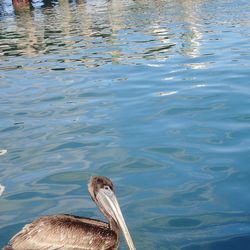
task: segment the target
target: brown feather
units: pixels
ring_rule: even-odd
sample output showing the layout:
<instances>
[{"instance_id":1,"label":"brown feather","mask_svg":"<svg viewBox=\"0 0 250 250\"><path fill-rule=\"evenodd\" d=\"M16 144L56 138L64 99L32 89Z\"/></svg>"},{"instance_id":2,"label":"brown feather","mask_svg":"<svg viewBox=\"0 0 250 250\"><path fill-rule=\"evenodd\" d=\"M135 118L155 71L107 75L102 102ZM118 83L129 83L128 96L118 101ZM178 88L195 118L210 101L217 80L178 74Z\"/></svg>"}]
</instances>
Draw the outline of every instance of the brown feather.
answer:
<instances>
[{"instance_id":1,"label":"brown feather","mask_svg":"<svg viewBox=\"0 0 250 250\"><path fill-rule=\"evenodd\" d=\"M55 215L53 216L45 216L38 219L27 225L17 234L10 240L9 244L13 250L60 250L100 250L117 249L119 244L119 239L118 234L110 229L107 223L97 220L86 218L69 215Z\"/></svg>"}]
</instances>

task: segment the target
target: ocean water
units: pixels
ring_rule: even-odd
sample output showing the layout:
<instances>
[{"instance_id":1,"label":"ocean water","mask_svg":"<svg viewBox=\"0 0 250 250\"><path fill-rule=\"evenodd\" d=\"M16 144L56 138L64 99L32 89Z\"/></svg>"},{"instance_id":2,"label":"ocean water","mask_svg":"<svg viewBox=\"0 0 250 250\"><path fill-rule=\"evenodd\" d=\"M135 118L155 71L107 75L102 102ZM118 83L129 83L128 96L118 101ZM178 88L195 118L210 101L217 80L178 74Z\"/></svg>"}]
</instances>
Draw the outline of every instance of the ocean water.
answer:
<instances>
[{"instance_id":1,"label":"ocean water","mask_svg":"<svg viewBox=\"0 0 250 250\"><path fill-rule=\"evenodd\" d=\"M25 9L14 9L10 0L0 0L0 182L1 186L0 209L0 249L24 225L39 216L47 214L68 213L95 218L104 219L87 194L87 181L91 175L106 175L113 181L120 204L137 249L154 250L168 249L172 250L250 250L250 244L250 5L248 0L133 0L118 0L34 1L30 7ZM123 238L119 249L127 249Z\"/></svg>"}]
</instances>

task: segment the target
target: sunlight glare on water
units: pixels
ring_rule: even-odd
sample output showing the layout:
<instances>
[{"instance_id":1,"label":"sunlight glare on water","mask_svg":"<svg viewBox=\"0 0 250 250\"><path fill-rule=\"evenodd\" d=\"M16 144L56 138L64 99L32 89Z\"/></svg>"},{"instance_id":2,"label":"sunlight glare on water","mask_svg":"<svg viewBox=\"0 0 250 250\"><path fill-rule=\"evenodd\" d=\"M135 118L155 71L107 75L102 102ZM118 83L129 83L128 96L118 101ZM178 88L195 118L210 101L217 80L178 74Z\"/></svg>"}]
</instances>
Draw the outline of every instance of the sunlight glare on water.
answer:
<instances>
[{"instance_id":1,"label":"sunlight glare on water","mask_svg":"<svg viewBox=\"0 0 250 250\"><path fill-rule=\"evenodd\" d=\"M9 0L0 0L0 148L8 151L0 154L0 184L6 188L0 199L0 248L7 244L8 240L25 225L38 216L47 214L66 213L103 219L87 192L87 181L91 175L106 175L114 182L120 205L137 249L156 250L164 249L201 250L248 250L250 243L250 133L250 32L250 6L248 0L193 0L127 0L95 1L39 0L33 1L31 6L22 9L14 8ZM120 249L127 249L123 240Z\"/></svg>"}]
</instances>

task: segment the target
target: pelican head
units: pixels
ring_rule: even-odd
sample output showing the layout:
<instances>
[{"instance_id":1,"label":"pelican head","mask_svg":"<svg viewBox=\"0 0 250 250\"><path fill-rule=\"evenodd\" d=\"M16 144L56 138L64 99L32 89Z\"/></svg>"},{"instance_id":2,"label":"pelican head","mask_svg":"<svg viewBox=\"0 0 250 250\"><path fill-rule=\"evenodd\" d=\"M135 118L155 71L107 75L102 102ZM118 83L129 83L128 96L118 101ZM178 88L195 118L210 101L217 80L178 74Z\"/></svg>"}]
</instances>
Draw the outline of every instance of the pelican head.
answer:
<instances>
[{"instance_id":1,"label":"pelican head","mask_svg":"<svg viewBox=\"0 0 250 250\"><path fill-rule=\"evenodd\" d=\"M107 177L99 176L95 176L90 178L90 180L88 184L88 189L91 196L96 205L109 221L109 224L112 230L116 231L119 229L121 229L123 233L129 249L131 250L135 250L136 249L134 245L131 237L122 214L120 207L115 194L113 184Z\"/></svg>"}]
</instances>

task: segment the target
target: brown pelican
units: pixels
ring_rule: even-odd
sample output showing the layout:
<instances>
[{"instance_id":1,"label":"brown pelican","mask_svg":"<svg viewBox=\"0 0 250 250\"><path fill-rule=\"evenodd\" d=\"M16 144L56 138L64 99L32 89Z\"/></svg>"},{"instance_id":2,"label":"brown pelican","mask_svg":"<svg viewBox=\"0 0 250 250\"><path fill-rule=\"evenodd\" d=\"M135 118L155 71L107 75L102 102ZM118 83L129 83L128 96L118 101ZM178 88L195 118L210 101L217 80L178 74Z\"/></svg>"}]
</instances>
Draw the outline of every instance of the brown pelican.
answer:
<instances>
[{"instance_id":1,"label":"brown pelican","mask_svg":"<svg viewBox=\"0 0 250 250\"><path fill-rule=\"evenodd\" d=\"M9 242L8 246L5 247L4 250L74 250L113 250L118 249L119 243L119 236L120 230L123 232L129 249L136 250L126 225L117 200L114 191L113 184L108 178L100 176L90 177L88 185L88 190L94 202L110 223L106 223L98 220L70 215L54 215L41 217L35 220L30 224L25 225L22 230L15 235Z\"/></svg>"}]
</instances>

